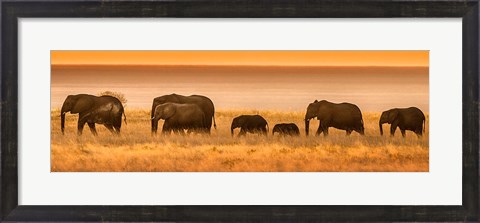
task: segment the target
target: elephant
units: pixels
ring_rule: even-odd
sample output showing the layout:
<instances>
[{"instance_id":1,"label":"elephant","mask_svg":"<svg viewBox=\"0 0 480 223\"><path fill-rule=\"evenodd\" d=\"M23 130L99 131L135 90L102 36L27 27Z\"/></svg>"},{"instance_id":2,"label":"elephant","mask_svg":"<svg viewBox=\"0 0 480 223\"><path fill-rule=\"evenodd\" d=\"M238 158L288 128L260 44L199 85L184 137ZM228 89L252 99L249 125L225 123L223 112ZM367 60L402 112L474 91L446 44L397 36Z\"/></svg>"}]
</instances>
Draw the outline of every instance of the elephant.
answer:
<instances>
[{"instance_id":1,"label":"elephant","mask_svg":"<svg viewBox=\"0 0 480 223\"><path fill-rule=\"evenodd\" d=\"M68 95L63 104L61 110L61 128L62 134L64 134L65 120L65 115L68 111L72 114L79 114L78 124L77 126L78 130L77 134L81 136L85 123L87 123L93 135L98 135L95 127L95 123L102 124L113 133L120 134L120 132L122 121L122 114L126 125L126 117L122 103L116 98L112 96L97 96L85 94L79 94L77 95Z\"/></svg>"},{"instance_id":2,"label":"elephant","mask_svg":"<svg viewBox=\"0 0 480 223\"><path fill-rule=\"evenodd\" d=\"M308 105L305 117L305 127L306 135L309 136L309 122L311 118L316 118L320 121L318 129L316 133L317 136L323 132L324 136L328 136L328 128L332 127L343 130L346 130L346 134L350 135L354 130L364 136L364 124L361 111L356 105L349 103L340 103L338 104L323 100L320 101L316 100Z\"/></svg>"},{"instance_id":3,"label":"elephant","mask_svg":"<svg viewBox=\"0 0 480 223\"><path fill-rule=\"evenodd\" d=\"M247 132L250 133L260 133L265 135L266 137L268 130L268 124L267 122L262 116L258 115L241 115L239 116L234 118L231 125L231 132L232 138L234 135L234 129L239 128L240 128L240 132L239 132L238 136L245 136Z\"/></svg>"},{"instance_id":4,"label":"elephant","mask_svg":"<svg viewBox=\"0 0 480 223\"><path fill-rule=\"evenodd\" d=\"M272 133L272 137L276 132L280 134L278 135L283 135L298 136L301 134L297 125L293 123L279 123L281 124L276 124L273 128Z\"/></svg>"},{"instance_id":5,"label":"elephant","mask_svg":"<svg viewBox=\"0 0 480 223\"><path fill-rule=\"evenodd\" d=\"M163 134L170 134L171 132L183 134L185 129L189 133L193 132L202 133L206 133L205 124L206 120L205 115L201 108L195 104L164 103L157 106L154 113L152 120L158 123L159 119L163 119L165 120L162 131Z\"/></svg>"},{"instance_id":6,"label":"elephant","mask_svg":"<svg viewBox=\"0 0 480 223\"><path fill-rule=\"evenodd\" d=\"M382 112L381 116L379 120L380 134L383 135L383 130L382 125L385 123L391 124L390 129L390 133L393 137L397 127L399 127L401 131L403 137L405 137L405 131L408 130L413 131L420 138L425 131L425 116L423 112L419 109L415 107L410 107L408 108L395 108Z\"/></svg>"},{"instance_id":7,"label":"elephant","mask_svg":"<svg viewBox=\"0 0 480 223\"><path fill-rule=\"evenodd\" d=\"M204 128L208 131L206 132L209 133L212 125L212 119L215 130L216 128L216 124L214 115L215 111L214 105L212 101L207 97L200 95L194 95L186 96L175 94L168 95L164 95L153 99L151 114L152 121L151 122L151 130L152 134L156 134L158 126L158 121L153 120L155 110L158 105L170 102L170 103L187 104L195 104L201 108L205 115L205 124Z\"/></svg>"}]
</instances>

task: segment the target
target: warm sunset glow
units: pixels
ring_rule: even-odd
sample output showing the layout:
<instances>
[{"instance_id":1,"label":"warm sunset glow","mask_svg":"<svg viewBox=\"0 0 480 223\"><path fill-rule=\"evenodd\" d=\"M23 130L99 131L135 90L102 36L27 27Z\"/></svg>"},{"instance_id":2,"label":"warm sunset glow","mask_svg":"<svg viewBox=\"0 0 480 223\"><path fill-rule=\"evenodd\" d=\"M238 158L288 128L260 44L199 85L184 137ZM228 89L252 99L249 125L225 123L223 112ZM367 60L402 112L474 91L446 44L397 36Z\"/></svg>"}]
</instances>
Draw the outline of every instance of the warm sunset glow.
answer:
<instances>
[{"instance_id":1,"label":"warm sunset glow","mask_svg":"<svg viewBox=\"0 0 480 223\"><path fill-rule=\"evenodd\" d=\"M51 51L50 137L51 147L51 172L429 172L429 80L429 51L285 51L204 51ZM408 116L408 120L417 120L413 131L404 132L400 122L397 127L379 122L384 110L415 107L423 112L426 119ZM83 100L78 100L78 111L68 110L64 102L75 103L72 94L102 95L107 91L123 100L123 117L116 115L121 109L114 110L112 98L103 97L97 101L112 100L104 104L96 103L91 107ZM153 103L157 97L179 97L186 96L191 100L172 100L176 117L159 116L157 136L153 130L157 114L162 108ZM246 128L257 124L254 120L237 129L232 128L235 118L241 115L258 115L263 117L269 125L263 124L268 130L267 137L256 129ZM311 110L314 118L306 122L309 107L315 100L335 103L322 110L328 119L322 121L320 108ZM281 136L273 130L280 123L291 123L298 128L298 134ZM120 135L111 132L111 123L116 124ZM395 135L390 137L392 126L398 128ZM199 104L193 101L205 100ZM210 129L210 122L216 123ZM78 135L83 129L83 136Z\"/></svg>"},{"instance_id":2,"label":"warm sunset glow","mask_svg":"<svg viewBox=\"0 0 480 223\"><path fill-rule=\"evenodd\" d=\"M103 64L108 65L216 65L241 65L274 66L421 66L425 67L429 65L429 51L51 51L51 63L54 65L73 65L84 64L99 65Z\"/></svg>"}]
</instances>

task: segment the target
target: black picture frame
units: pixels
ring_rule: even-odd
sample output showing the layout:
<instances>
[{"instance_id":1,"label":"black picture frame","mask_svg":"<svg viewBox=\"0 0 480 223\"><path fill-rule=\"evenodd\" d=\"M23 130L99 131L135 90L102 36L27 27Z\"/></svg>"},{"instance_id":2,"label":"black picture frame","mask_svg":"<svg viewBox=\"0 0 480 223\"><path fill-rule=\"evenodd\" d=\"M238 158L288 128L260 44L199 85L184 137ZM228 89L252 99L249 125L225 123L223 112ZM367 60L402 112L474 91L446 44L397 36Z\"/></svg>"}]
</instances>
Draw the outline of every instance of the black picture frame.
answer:
<instances>
[{"instance_id":1,"label":"black picture frame","mask_svg":"<svg viewBox=\"0 0 480 223\"><path fill-rule=\"evenodd\" d=\"M100 1L33 0L29 1L1 1L1 113L0 128L1 150L0 221L133 221L137 222L152 221L236 221L240 222L253 221L287 222L298 221L422 221L457 221L480 222L479 207L479 99L479 3L475 0L458 1L454 0L440 1L380 1L376 0L356 1L352 0L344 1L299 1L289 0L255 1L244 0L224 1L207 0L203 1ZM463 205L457 206L283 206L114 206L18 206L18 199L18 73L18 29L17 18L39 18L50 17L54 18L73 17L178 17L201 18L356 18L456 17L462 18L463 34L463 100L463 160L462 181Z\"/></svg>"}]
</instances>

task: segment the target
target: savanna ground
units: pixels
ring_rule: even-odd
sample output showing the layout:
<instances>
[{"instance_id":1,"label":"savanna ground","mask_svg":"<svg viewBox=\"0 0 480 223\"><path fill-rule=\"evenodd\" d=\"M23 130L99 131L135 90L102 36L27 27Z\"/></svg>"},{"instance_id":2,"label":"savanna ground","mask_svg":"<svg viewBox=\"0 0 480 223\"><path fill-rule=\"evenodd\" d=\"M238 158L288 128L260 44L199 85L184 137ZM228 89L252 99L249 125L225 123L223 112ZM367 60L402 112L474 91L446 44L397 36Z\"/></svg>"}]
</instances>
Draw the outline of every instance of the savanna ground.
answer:
<instances>
[{"instance_id":1,"label":"savanna ground","mask_svg":"<svg viewBox=\"0 0 480 223\"><path fill-rule=\"evenodd\" d=\"M51 171L58 172L146 172L150 171L169 172L245 172L299 172L303 171L316 172L330 171L334 172L367 171L429 171L428 114L427 121L426 135L419 139L411 132L407 132L407 137L403 139L398 128L395 137L379 136L378 121L380 113L364 113L365 137L354 132L350 137L345 136L345 132L330 128L330 135L317 137L313 136L319 123L315 120L311 120L310 137L305 136L303 118L304 112L257 111L249 110L221 110L216 112L217 129L212 129L211 136L199 135L175 135L163 136L162 134L152 137L150 131L150 110L126 109L127 125L123 123L121 136L112 135L103 125L97 125L98 137L94 137L86 125L82 136L78 137L76 126L78 115L66 115L65 136L60 132L60 113L57 108L51 111ZM258 114L264 116L269 123L270 131L268 137L249 134L245 137L230 137L230 121L239 114ZM276 123L293 121L298 125L301 131L301 137L287 137L271 136L271 130ZM389 126L384 125L384 132L389 133ZM159 128L164 124L160 121Z\"/></svg>"}]
</instances>

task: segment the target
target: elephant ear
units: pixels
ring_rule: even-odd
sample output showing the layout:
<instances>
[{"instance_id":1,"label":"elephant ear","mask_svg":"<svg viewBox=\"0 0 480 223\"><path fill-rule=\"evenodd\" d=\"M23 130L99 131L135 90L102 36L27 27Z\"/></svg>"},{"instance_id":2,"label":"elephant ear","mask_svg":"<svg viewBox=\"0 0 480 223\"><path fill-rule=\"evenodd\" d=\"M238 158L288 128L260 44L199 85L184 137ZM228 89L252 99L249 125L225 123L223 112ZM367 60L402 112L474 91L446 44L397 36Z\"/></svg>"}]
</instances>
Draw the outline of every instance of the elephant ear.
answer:
<instances>
[{"instance_id":1,"label":"elephant ear","mask_svg":"<svg viewBox=\"0 0 480 223\"><path fill-rule=\"evenodd\" d=\"M317 103L315 109L317 113L316 113L318 118L319 117L325 118L325 116L329 113L328 109L329 110L325 105L321 103Z\"/></svg>"},{"instance_id":2,"label":"elephant ear","mask_svg":"<svg viewBox=\"0 0 480 223\"><path fill-rule=\"evenodd\" d=\"M80 96L75 97L77 98L73 98L74 101L72 106L71 113L80 113L89 109L93 106L93 102L92 98L88 97Z\"/></svg>"},{"instance_id":3,"label":"elephant ear","mask_svg":"<svg viewBox=\"0 0 480 223\"><path fill-rule=\"evenodd\" d=\"M398 110L394 109L390 111L389 110L388 117L389 123L393 123L398 117Z\"/></svg>"},{"instance_id":4,"label":"elephant ear","mask_svg":"<svg viewBox=\"0 0 480 223\"><path fill-rule=\"evenodd\" d=\"M176 109L175 106L171 105L168 105L167 107L166 105L163 111L163 118L166 119L170 118L171 117L176 113Z\"/></svg>"}]
</instances>

